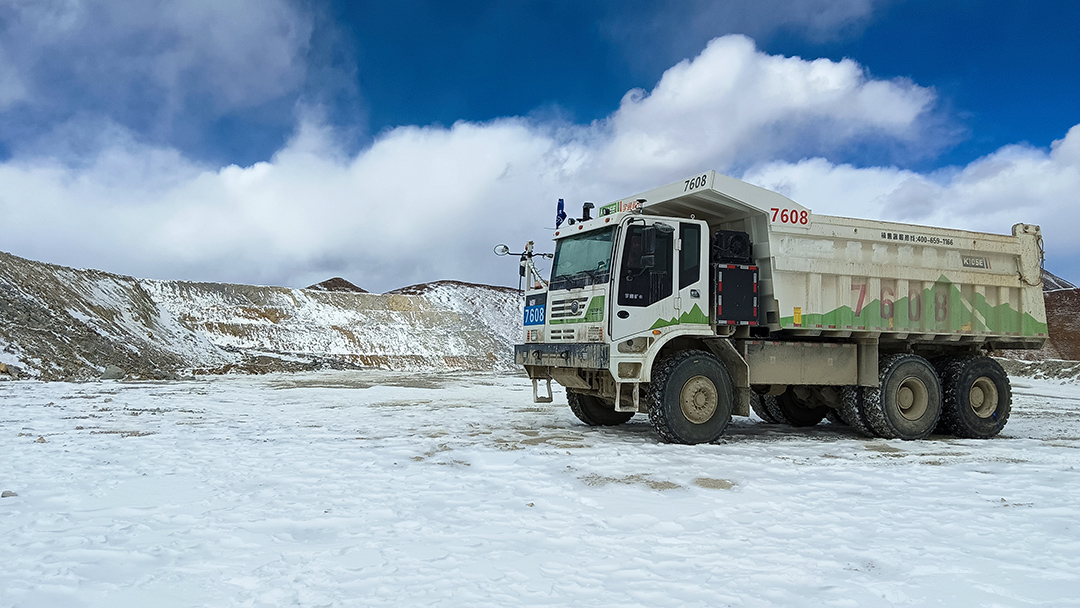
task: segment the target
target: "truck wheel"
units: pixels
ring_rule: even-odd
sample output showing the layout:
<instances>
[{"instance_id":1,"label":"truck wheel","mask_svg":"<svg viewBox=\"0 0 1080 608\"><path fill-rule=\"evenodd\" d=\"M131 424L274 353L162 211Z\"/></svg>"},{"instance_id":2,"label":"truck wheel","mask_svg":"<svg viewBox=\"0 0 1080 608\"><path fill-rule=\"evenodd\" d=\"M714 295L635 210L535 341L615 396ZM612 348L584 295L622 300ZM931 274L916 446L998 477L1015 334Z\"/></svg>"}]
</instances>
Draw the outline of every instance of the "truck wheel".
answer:
<instances>
[{"instance_id":1,"label":"truck wheel","mask_svg":"<svg viewBox=\"0 0 1080 608\"><path fill-rule=\"evenodd\" d=\"M825 417L832 424L843 426L849 426L849 424L843 417L841 410L832 408L829 408Z\"/></svg>"},{"instance_id":2,"label":"truck wheel","mask_svg":"<svg viewBox=\"0 0 1080 608\"><path fill-rule=\"evenodd\" d=\"M754 395L751 401L751 406L754 412L766 423L777 424L784 422L779 415L779 406L776 401L776 397L771 395Z\"/></svg>"},{"instance_id":3,"label":"truck wheel","mask_svg":"<svg viewBox=\"0 0 1080 608\"><path fill-rule=\"evenodd\" d=\"M866 417L864 391L869 389L859 386L843 386L842 391L842 403L840 411L843 418L849 425L859 433L868 437L874 437L875 434Z\"/></svg>"},{"instance_id":4,"label":"truck wheel","mask_svg":"<svg viewBox=\"0 0 1080 608\"><path fill-rule=\"evenodd\" d=\"M635 412L620 412L615 410L613 404L608 404L597 397L568 390L566 391L569 407L578 419L590 426L614 426L625 423L632 418Z\"/></svg>"},{"instance_id":5,"label":"truck wheel","mask_svg":"<svg viewBox=\"0 0 1080 608\"><path fill-rule=\"evenodd\" d=\"M807 404L794 393L793 388L789 387L787 391L776 398L784 421L793 426L799 427L814 426L821 422L829 411L829 407L821 406L814 407Z\"/></svg>"},{"instance_id":6,"label":"truck wheel","mask_svg":"<svg viewBox=\"0 0 1080 608\"><path fill-rule=\"evenodd\" d=\"M697 349L677 353L658 362L654 367L647 400L650 421L657 432L664 440L675 443L694 444L710 442L718 438L731 420L734 397L733 383L728 372L721 362L711 354Z\"/></svg>"},{"instance_id":7,"label":"truck wheel","mask_svg":"<svg viewBox=\"0 0 1080 608\"><path fill-rule=\"evenodd\" d=\"M941 368L943 399L941 421L943 428L957 437L987 439L996 436L1006 424L1011 412L1011 386L1006 373L996 360L983 356L969 356L956 358L945 361Z\"/></svg>"},{"instance_id":8,"label":"truck wheel","mask_svg":"<svg viewBox=\"0 0 1080 608\"><path fill-rule=\"evenodd\" d=\"M879 364L879 385L877 389L863 388L866 418L876 435L887 439L896 438L911 440L926 438L935 428L941 413L941 388L937 372L926 359L915 355L899 354L883 357Z\"/></svg>"}]
</instances>

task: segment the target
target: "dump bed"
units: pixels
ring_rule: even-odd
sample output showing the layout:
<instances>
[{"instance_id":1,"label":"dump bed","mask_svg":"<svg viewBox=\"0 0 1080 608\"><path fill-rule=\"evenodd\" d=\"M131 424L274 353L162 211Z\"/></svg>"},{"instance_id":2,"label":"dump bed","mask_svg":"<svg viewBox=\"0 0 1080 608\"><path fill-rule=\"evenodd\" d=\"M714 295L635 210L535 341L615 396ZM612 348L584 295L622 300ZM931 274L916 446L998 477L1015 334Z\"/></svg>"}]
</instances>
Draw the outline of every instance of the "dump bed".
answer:
<instances>
[{"instance_id":1,"label":"dump bed","mask_svg":"<svg viewBox=\"0 0 1080 608\"><path fill-rule=\"evenodd\" d=\"M1039 226L1016 224L1012 236L821 215L777 193L711 171L604 206L615 211L631 207L643 198L643 213L706 220L712 229L739 230L750 234L756 264L760 270L761 324L790 337L878 338L884 341L989 342L996 348L1039 348L1046 339L1047 329L1041 282L1042 244Z\"/></svg>"}]
</instances>

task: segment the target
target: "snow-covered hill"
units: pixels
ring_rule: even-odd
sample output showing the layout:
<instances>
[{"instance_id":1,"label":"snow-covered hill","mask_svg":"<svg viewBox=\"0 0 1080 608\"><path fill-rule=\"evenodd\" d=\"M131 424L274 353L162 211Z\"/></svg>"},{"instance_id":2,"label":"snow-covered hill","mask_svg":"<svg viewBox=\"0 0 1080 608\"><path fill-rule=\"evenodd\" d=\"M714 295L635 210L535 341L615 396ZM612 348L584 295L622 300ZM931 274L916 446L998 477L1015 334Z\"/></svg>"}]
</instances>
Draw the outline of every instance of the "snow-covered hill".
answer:
<instances>
[{"instance_id":1,"label":"snow-covered hill","mask_svg":"<svg viewBox=\"0 0 1080 608\"><path fill-rule=\"evenodd\" d=\"M378 294L209 283L145 280L93 270L77 270L0 254L0 376L34 377L48 380L97 378L104 374L160 379L188 373L256 372L341 367L376 367L388 369L461 370L490 370L510 367L519 299L515 290L449 281L407 288L398 293Z\"/></svg>"}]
</instances>

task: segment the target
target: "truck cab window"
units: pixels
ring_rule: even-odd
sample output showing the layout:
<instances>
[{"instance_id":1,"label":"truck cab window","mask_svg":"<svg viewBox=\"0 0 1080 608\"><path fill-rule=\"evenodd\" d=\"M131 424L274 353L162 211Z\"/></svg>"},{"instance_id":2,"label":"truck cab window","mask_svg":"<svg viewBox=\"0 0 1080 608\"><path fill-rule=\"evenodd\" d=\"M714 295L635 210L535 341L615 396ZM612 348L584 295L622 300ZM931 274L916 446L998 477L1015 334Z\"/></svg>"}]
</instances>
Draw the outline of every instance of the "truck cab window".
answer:
<instances>
[{"instance_id":1,"label":"truck cab window","mask_svg":"<svg viewBox=\"0 0 1080 608\"><path fill-rule=\"evenodd\" d=\"M698 281L700 277L701 241L701 227L696 224L680 223L680 238L683 244L679 254L680 262L680 273L679 290L683 289Z\"/></svg>"},{"instance_id":2,"label":"truck cab window","mask_svg":"<svg viewBox=\"0 0 1080 608\"><path fill-rule=\"evenodd\" d=\"M562 240L557 244L553 262L553 269L550 284L550 290L579 288L591 285L607 283L610 278L610 262L612 255L615 227L610 227L573 236Z\"/></svg>"},{"instance_id":3,"label":"truck cab window","mask_svg":"<svg viewBox=\"0 0 1080 608\"><path fill-rule=\"evenodd\" d=\"M672 280L674 233L657 233L655 240L654 264L650 269L644 266L642 259L645 254L644 237L645 226L633 225L626 230L619 281L618 304L624 306L645 307L672 295Z\"/></svg>"}]
</instances>

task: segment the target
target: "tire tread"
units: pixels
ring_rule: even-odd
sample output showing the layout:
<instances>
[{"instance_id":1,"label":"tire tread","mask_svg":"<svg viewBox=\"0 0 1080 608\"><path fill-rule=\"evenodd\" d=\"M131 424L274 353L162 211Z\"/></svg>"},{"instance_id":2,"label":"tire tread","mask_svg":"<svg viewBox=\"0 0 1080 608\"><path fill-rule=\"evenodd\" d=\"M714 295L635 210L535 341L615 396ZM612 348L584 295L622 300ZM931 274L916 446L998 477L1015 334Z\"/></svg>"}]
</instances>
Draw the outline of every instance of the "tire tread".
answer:
<instances>
[{"instance_id":1,"label":"tire tread","mask_svg":"<svg viewBox=\"0 0 1080 608\"><path fill-rule=\"evenodd\" d=\"M678 436L669 425L664 413L664 394L670 378L683 363L691 358L704 356L716 361L725 376L729 375L722 363L709 353L701 350L683 350L675 353L661 359L653 366L651 381L646 396L646 401L650 423L663 440L672 443L688 443ZM717 435L721 434L731 419L730 408L727 417ZM728 377L729 386L733 389ZM721 387L717 387L719 393Z\"/></svg>"},{"instance_id":2,"label":"tire tread","mask_svg":"<svg viewBox=\"0 0 1080 608\"><path fill-rule=\"evenodd\" d=\"M943 430L959 438L988 439L997 435L1006 424L1011 413L1011 383L1007 374L997 361L983 355L967 355L969 356L943 358L935 362L942 381L943 399L940 425ZM969 424L962 414L967 405L959 402L963 396L958 393L959 385L965 372L975 365L989 363L992 373L999 374L1005 391L1001 398L1005 400L1003 411L997 424L988 431L978 429Z\"/></svg>"},{"instance_id":3,"label":"tire tread","mask_svg":"<svg viewBox=\"0 0 1080 608\"><path fill-rule=\"evenodd\" d=\"M864 388L864 400L863 405L867 421L874 434L881 438L890 439L900 438L909 439L922 439L932 433L940 418L940 409L931 426L918 436L902 437L902 431L898 430L889 419L886 410L886 405L882 391L895 369L904 363L910 361L919 361L925 363L933 375L938 378L938 390L941 391L940 378L934 367L927 361L920 356L904 353L883 356L879 362L879 382L877 388ZM938 405L942 405L940 391Z\"/></svg>"}]
</instances>

